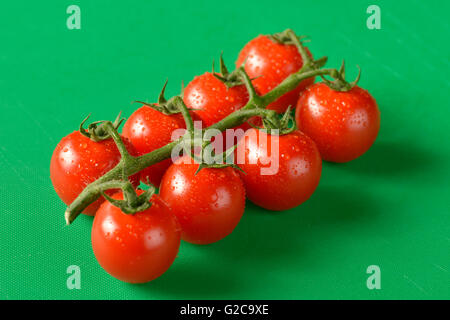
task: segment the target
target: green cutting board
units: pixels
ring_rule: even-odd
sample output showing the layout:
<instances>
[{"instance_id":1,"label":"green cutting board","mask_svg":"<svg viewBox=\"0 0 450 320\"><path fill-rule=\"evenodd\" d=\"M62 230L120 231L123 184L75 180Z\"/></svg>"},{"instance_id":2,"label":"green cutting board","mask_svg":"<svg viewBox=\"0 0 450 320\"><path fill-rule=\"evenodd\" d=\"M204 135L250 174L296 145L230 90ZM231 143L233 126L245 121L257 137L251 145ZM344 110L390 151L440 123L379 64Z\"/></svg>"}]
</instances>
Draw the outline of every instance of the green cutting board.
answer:
<instances>
[{"instance_id":1,"label":"green cutting board","mask_svg":"<svg viewBox=\"0 0 450 320\"><path fill-rule=\"evenodd\" d=\"M450 299L450 186L449 20L449 1L154 1L18 1L2 2L0 13L0 178L0 299L406 299ZM309 36L312 41L308 45L315 56L329 55L329 66L337 68L345 57L349 79L356 75L358 64L362 69L361 86L369 90L378 102L381 113L381 129L375 145L361 158L346 164L324 163L321 182L315 194L300 207L281 213L268 212L248 202L243 219L231 236L216 244L201 246L182 243L178 257L170 270L157 280L144 285L130 285L111 278L96 262L90 243L91 217L81 216L72 226L64 226L64 205L54 192L49 177L50 156L60 138L76 129L81 120L90 112L95 119L113 119L121 109L127 117L138 107L130 102L136 99L154 102L165 80L169 79L168 94L178 94L182 80L189 82L194 76L210 70L213 58L217 61L221 51L231 67L244 43L258 35L278 32L287 28ZM81 8L81 29L68 29L66 9L73 3ZM67 289L67 268L72 265L80 266L81 289ZM381 29L369 29L367 7L377 3L381 14ZM379 266L381 288L370 290L367 285L368 266Z\"/></svg>"}]
</instances>

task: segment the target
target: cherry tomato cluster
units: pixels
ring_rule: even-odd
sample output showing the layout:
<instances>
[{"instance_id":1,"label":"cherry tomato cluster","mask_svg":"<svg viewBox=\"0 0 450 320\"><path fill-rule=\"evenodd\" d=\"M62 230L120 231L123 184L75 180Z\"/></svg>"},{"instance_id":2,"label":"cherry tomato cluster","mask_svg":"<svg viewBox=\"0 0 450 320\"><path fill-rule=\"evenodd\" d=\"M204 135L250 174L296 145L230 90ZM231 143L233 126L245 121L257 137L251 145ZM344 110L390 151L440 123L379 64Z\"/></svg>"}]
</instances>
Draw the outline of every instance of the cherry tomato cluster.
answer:
<instances>
[{"instance_id":1,"label":"cherry tomato cluster","mask_svg":"<svg viewBox=\"0 0 450 320\"><path fill-rule=\"evenodd\" d=\"M160 276L171 266L178 252L181 239L194 244L208 244L221 240L234 230L244 213L246 198L262 208L275 211L286 210L299 206L311 196L319 184L323 160L334 162L347 162L364 154L375 141L380 126L380 114L375 99L365 90L344 80L344 69L320 69L322 59L314 60L310 51L302 45L301 39L289 30L283 33L267 36L261 35L246 44L236 60L236 70L229 73L221 57L220 73L207 72L194 78L183 90L180 96L169 100L164 99L164 89L156 103L141 102L141 106L126 120L121 135L117 131L122 121L119 116L115 122L97 122L70 134L61 140L54 151L50 167L51 180L58 195L68 205L69 223L76 210L88 215L95 215L91 234L93 251L100 265L110 274L120 280L132 283L148 282ZM189 160L196 159L195 154L181 156L175 159L168 158L168 150L176 144L173 140L174 130L192 131L193 119L204 126L222 129L227 126L240 129L244 132L232 150L235 160L238 155L243 155L237 165L209 164ZM277 170L267 173L271 147L275 142L278 147ZM149 185L148 191L139 189L140 182ZM323 82L314 83L315 76L322 76ZM325 79L325 75L331 76L335 81Z\"/></svg>"}]
</instances>

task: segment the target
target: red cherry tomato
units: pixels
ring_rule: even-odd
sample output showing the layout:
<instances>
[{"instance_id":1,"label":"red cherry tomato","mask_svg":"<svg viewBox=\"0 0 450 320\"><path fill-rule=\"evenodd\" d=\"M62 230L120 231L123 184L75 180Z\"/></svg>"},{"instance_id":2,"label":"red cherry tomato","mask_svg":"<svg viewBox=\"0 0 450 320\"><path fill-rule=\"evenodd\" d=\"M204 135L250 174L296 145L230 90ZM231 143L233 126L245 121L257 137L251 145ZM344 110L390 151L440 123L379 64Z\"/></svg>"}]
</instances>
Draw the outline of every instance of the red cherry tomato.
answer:
<instances>
[{"instance_id":1,"label":"red cherry tomato","mask_svg":"<svg viewBox=\"0 0 450 320\"><path fill-rule=\"evenodd\" d=\"M313 141L298 130L282 136L270 135L263 131L255 129L249 129L238 145L236 152L238 165L247 174L240 174L246 189L247 197L255 204L269 210L286 210L297 206L304 202L312 195L319 183L322 165L319 152Z\"/></svg>"},{"instance_id":2,"label":"red cherry tomato","mask_svg":"<svg viewBox=\"0 0 450 320\"><path fill-rule=\"evenodd\" d=\"M66 205L70 205L83 190L87 185L93 182L115 167L120 160L121 156L113 139L109 139L98 142L95 142L83 135L78 131L74 131L59 142L54 151L51 159L50 170L50 175L55 191L61 199ZM98 200L88 206L83 213L93 216L104 199L101 196ZM129 141L125 138L123 140L128 151L131 155L136 155L135 150ZM139 184L139 174L130 177L130 181L136 186Z\"/></svg>"},{"instance_id":3,"label":"red cherry tomato","mask_svg":"<svg viewBox=\"0 0 450 320\"><path fill-rule=\"evenodd\" d=\"M123 129L123 136L129 139L137 151L140 156L162 147L171 142L172 134L174 130L185 128L185 123L181 114L166 115L148 106L143 106L135 111L128 119L125 123ZM172 163L171 159L167 159L145 169L140 172L141 176L141 180L145 183L149 181L156 186L159 186L163 174Z\"/></svg>"},{"instance_id":4,"label":"red cherry tomato","mask_svg":"<svg viewBox=\"0 0 450 320\"><path fill-rule=\"evenodd\" d=\"M155 194L151 199L152 205L149 209L133 214L125 214L117 207L106 201L102 205L97 212L93 223L91 237L93 250L96 258L104 270L119 280L131 283L141 283L148 282L162 275L172 264L178 252L180 241L180 227L175 217L168 206ZM114 199L122 200L124 195L120 192L113 195ZM143 190L137 193L142 194Z\"/></svg>"},{"instance_id":5,"label":"red cherry tomato","mask_svg":"<svg viewBox=\"0 0 450 320\"><path fill-rule=\"evenodd\" d=\"M229 235L237 225L243 215L245 204L245 190L238 173L232 167L220 168L203 168L195 175L199 165L194 163L182 163L192 159L180 158L168 170L162 180L160 192L161 197L169 204L181 225L183 240L197 244L207 244L215 242Z\"/></svg>"},{"instance_id":6,"label":"red cherry tomato","mask_svg":"<svg viewBox=\"0 0 450 320\"><path fill-rule=\"evenodd\" d=\"M186 87L184 91L184 101L187 107L193 109L195 114L200 118L205 126L209 126L221 120L233 112L243 107L248 101L248 94L244 85L240 85L229 88L221 81L215 77L212 73L207 72L202 75L195 77Z\"/></svg>"},{"instance_id":7,"label":"red cherry tomato","mask_svg":"<svg viewBox=\"0 0 450 320\"><path fill-rule=\"evenodd\" d=\"M296 119L299 129L315 141L324 160L335 162L347 162L359 157L369 149L376 139L380 125L380 113L375 100L367 91L357 86L346 92L335 91L323 83L317 83L307 89L299 99L296 112Z\"/></svg>"},{"instance_id":8,"label":"red cherry tomato","mask_svg":"<svg viewBox=\"0 0 450 320\"><path fill-rule=\"evenodd\" d=\"M287 77L293 73L297 72L303 65L303 60L297 48L293 45L280 44L273 41L268 36L260 35L246 44L240 53L236 62L236 66L239 67L245 62L245 69L251 78L257 78L252 81L258 94L263 95L269 92L279 84ZM294 107L297 101L300 92L310 85L314 83L314 78L310 78L301 82L296 89L285 94L275 101L269 104L267 108L282 113L290 106Z\"/></svg>"}]
</instances>

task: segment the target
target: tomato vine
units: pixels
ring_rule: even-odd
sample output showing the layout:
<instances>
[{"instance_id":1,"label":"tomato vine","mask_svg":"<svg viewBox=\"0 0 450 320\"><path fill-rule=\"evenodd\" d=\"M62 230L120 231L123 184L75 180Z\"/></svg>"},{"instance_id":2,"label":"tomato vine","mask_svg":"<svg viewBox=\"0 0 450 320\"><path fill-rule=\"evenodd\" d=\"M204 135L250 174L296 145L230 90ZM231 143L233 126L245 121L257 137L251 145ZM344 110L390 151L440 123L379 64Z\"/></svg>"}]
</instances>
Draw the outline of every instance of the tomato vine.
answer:
<instances>
[{"instance_id":1,"label":"tomato vine","mask_svg":"<svg viewBox=\"0 0 450 320\"><path fill-rule=\"evenodd\" d=\"M182 114L186 124L186 134L162 147L151 152L140 156L133 156L128 152L122 139L117 129L121 119L117 119L114 123L110 121L99 121L89 125L89 135L95 137L101 137L102 141L106 137L110 137L114 140L121 155L121 159L114 168L87 186L68 207L65 212L65 219L67 224L71 224L84 209L103 195L106 190L113 189L121 189L124 195L124 200L112 202L125 212L132 213L138 211L148 209L147 201L153 193L153 189L138 196L135 189L129 181L129 177L152 165L169 158L173 149L180 144L190 143L188 138L193 134L194 126L188 109L180 96L174 96L168 100L164 100L165 104L175 108ZM215 129L221 131L241 125L252 117L258 116L275 126L280 128L284 125L282 120L274 110L265 109L268 105L280 97L296 88L301 81L317 76L329 76L338 81L340 90L345 90L352 87L346 85L343 75L343 68L339 70L331 68L327 69L323 68L327 60L327 56L315 60L310 57L302 42L302 37L298 37L292 30L288 30L273 36L274 40L295 45L303 59L303 65L300 70L292 74L270 91L263 95L258 95L250 78L243 66L238 67L234 72L247 89L249 96L249 100L245 106L229 115L220 121L202 130ZM110 197L105 197L110 201Z\"/></svg>"}]
</instances>

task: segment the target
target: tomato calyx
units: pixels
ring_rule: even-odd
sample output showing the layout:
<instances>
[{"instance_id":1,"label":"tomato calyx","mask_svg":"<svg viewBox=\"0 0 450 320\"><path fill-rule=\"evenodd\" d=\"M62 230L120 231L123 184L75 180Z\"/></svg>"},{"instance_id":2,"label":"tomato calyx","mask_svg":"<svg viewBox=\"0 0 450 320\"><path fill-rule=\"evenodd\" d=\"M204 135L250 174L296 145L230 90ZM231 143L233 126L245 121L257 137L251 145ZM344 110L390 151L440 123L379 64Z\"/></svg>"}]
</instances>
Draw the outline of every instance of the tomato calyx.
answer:
<instances>
[{"instance_id":1,"label":"tomato calyx","mask_svg":"<svg viewBox=\"0 0 450 320\"><path fill-rule=\"evenodd\" d=\"M327 79L322 75L321 76L322 79L325 84L332 89L336 91L340 91L343 92L351 90L352 88L356 86L360 78L361 73L361 69L358 65L357 67L359 71L357 76L355 80L354 81L350 83L345 80L345 61L343 61L341 66L338 72L329 75L335 79L335 80L331 81Z\"/></svg>"},{"instance_id":2,"label":"tomato calyx","mask_svg":"<svg viewBox=\"0 0 450 320\"><path fill-rule=\"evenodd\" d=\"M123 197L124 200L118 200L113 198L109 196L103 191L102 192L103 197L109 202L113 205L119 208L123 212L127 214L134 214L138 212L144 211L150 208L152 204L150 200L155 193L156 189L153 185L149 184L149 189L146 190L141 194L139 196L133 186L129 183L122 185Z\"/></svg>"},{"instance_id":3,"label":"tomato calyx","mask_svg":"<svg viewBox=\"0 0 450 320\"><path fill-rule=\"evenodd\" d=\"M142 101L133 101L136 103L140 103L166 115L171 115L181 113L181 110L179 109L177 104L174 98L177 97L182 97L183 93L182 92L179 96L175 96L167 100L165 97L165 91L168 81L167 79L158 97L158 102L156 103L150 103ZM183 85L182 87L182 91L183 91Z\"/></svg>"},{"instance_id":4,"label":"tomato calyx","mask_svg":"<svg viewBox=\"0 0 450 320\"><path fill-rule=\"evenodd\" d=\"M281 117L277 114L276 116L270 116L262 118L263 127L259 127L249 123L252 127L258 130L262 130L272 135L285 135L290 133L298 129L296 122L294 118L294 115L291 109L291 106L289 106L285 113Z\"/></svg>"},{"instance_id":5,"label":"tomato calyx","mask_svg":"<svg viewBox=\"0 0 450 320\"><path fill-rule=\"evenodd\" d=\"M241 168L234 163L234 152L237 146L236 144L224 151L217 154L213 143L211 139L205 139L205 130L192 132L188 131L183 138L183 145L184 154L188 156L195 164L200 164L195 174L204 168L213 168L217 169L231 167L245 173Z\"/></svg>"},{"instance_id":6,"label":"tomato calyx","mask_svg":"<svg viewBox=\"0 0 450 320\"><path fill-rule=\"evenodd\" d=\"M302 69L311 67L316 68L315 62L309 55L306 49L302 43L309 42L306 36L297 36L294 31L290 29L286 29L286 30L282 32L266 36L274 42L284 45L292 45L296 46L301 56L303 61L303 65Z\"/></svg>"},{"instance_id":7,"label":"tomato calyx","mask_svg":"<svg viewBox=\"0 0 450 320\"><path fill-rule=\"evenodd\" d=\"M287 110L286 111L281 118L279 122L277 130L278 128L279 132L279 135L285 135L297 130L297 126L296 122L294 118L294 114L292 113L291 106L288 106ZM269 133L271 130L270 125L272 124L269 124ZM267 124L265 124L265 125L267 129Z\"/></svg>"},{"instance_id":8,"label":"tomato calyx","mask_svg":"<svg viewBox=\"0 0 450 320\"><path fill-rule=\"evenodd\" d=\"M89 118L91 114L89 114L80 124L79 129L80 133L95 142L97 142L109 139L111 136L106 129L105 124L107 121L103 120L94 122L89 124L87 130L83 127L86 122ZM117 130L125 119L121 117L121 113L120 111L115 120L112 124L115 130Z\"/></svg>"},{"instance_id":9,"label":"tomato calyx","mask_svg":"<svg viewBox=\"0 0 450 320\"><path fill-rule=\"evenodd\" d=\"M234 152L238 146L234 144L234 146L217 155L215 154L215 150L213 149L210 150L209 157L205 156L204 150L207 150L207 148L202 148L202 154L201 159L193 153L190 154L191 158L197 163L199 163L199 167L195 173L196 176L202 169L207 168L220 169L228 167L238 170L245 174L246 174L238 165L233 162ZM210 146L211 144L210 142L206 145Z\"/></svg>"},{"instance_id":10,"label":"tomato calyx","mask_svg":"<svg viewBox=\"0 0 450 320\"><path fill-rule=\"evenodd\" d=\"M220 56L220 73L216 73L215 70L215 66L214 61L213 59L212 68L212 72L213 76L225 84L227 88L229 88L243 84L242 80L237 70L230 72L228 70L223 59L223 51Z\"/></svg>"},{"instance_id":11,"label":"tomato calyx","mask_svg":"<svg viewBox=\"0 0 450 320\"><path fill-rule=\"evenodd\" d=\"M238 170L245 174L246 174L238 165L234 164L211 164L201 163L195 173L196 176L202 169L207 168L220 169L228 167Z\"/></svg>"},{"instance_id":12,"label":"tomato calyx","mask_svg":"<svg viewBox=\"0 0 450 320\"><path fill-rule=\"evenodd\" d=\"M293 45L297 44L293 41L292 36L290 32L290 28L281 32L272 34L271 35L267 35L268 38L274 42L281 44L292 45ZM300 41L306 42L310 42L305 35L296 36L296 38Z\"/></svg>"}]
</instances>

